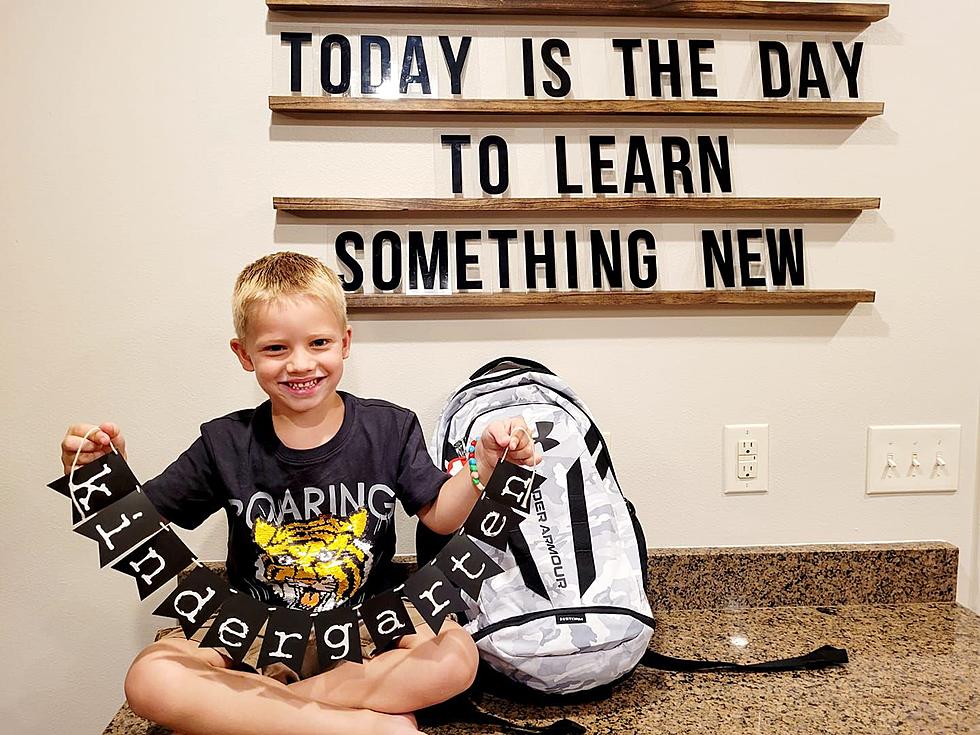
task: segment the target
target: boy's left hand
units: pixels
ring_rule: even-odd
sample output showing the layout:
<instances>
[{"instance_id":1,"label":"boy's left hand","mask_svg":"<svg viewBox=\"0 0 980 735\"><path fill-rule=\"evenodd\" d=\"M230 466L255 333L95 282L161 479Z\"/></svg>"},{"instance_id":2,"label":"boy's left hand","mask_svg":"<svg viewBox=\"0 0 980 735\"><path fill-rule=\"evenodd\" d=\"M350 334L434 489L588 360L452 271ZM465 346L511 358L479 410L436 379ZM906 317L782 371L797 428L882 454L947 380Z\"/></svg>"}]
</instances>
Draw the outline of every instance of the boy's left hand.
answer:
<instances>
[{"instance_id":1,"label":"boy's left hand","mask_svg":"<svg viewBox=\"0 0 980 735\"><path fill-rule=\"evenodd\" d=\"M504 420L494 421L485 428L480 438L475 452L481 477L488 477L505 453L507 461L520 465L536 465L542 460L541 452L536 452L530 429L522 417L514 417Z\"/></svg>"}]
</instances>

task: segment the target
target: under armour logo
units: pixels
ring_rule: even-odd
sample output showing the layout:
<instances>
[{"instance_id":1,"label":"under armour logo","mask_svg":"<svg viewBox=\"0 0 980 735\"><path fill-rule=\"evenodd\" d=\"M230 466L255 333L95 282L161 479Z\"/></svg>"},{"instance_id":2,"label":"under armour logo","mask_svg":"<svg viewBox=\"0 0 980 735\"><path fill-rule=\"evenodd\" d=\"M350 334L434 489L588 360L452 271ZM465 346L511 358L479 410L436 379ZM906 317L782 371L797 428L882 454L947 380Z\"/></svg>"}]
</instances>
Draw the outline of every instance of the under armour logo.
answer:
<instances>
[{"instance_id":1,"label":"under armour logo","mask_svg":"<svg viewBox=\"0 0 980 735\"><path fill-rule=\"evenodd\" d=\"M537 438L537 443L541 444L541 451L544 452L559 446L560 442L554 439L548 438L554 427L554 422L536 422L535 426Z\"/></svg>"}]
</instances>

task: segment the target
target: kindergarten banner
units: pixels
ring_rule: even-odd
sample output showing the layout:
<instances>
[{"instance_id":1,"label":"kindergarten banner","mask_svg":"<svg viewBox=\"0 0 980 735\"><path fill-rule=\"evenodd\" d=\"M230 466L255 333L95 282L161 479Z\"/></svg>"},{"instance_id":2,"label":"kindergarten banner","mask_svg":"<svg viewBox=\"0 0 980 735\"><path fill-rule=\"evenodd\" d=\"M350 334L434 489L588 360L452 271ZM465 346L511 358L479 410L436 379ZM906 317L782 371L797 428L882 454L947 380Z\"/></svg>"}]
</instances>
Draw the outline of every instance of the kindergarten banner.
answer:
<instances>
[{"instance_id":1,"label":"kindergarten banner","mask_svg":"<svg viewBox=\"0 0 980 735\"><path fill-rule=\"evenodd\" d=\"M468 609L462 593L475 600L484 582L504 571L472 540L476 539L504 550L512 533L526 517L534 473L504 460L498 464L463 528L432 561L412 574L405 583L364 600L360 605L316 613L270 606L230 587L227 581L203 565L170 528L140 489L140 484L120 454L115 450L93 462L47 485L71 500L73 531L98 543L100 568L107 566L134 578L141 601L180 574L177 586L155 610L153 614L175 619L188 639L210 619L210 627L199 645L224 650L233 659L240 662L259 633L265 631L258 665L278 662L299 673L309 636L313 630L320 666L326 668L341 660L362 663L358 627L362 621L380 652L396 645L399 638L416 632L402 599L409 600L436 634L450 614Z\"/></svg>"}]
</instances>

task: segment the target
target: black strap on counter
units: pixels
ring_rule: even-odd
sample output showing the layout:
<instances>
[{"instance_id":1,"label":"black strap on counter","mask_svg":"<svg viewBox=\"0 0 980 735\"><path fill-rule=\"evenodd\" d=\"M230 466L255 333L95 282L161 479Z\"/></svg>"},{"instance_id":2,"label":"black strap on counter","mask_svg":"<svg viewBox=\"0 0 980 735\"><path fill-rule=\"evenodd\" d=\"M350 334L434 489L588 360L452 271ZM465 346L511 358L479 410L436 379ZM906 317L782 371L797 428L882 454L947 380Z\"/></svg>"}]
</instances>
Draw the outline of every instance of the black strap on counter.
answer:
<instances>
[{"instance_id":1,"label":"black strap on counter","mask_svg":"<svg viewBox=\"0 0 980 735\"><path fill-rule=\"evenodd\" d=\"M496 726L501 732L512 733L519 735L583 735L587 732L585 727L569 719L562 719L545 726L539 726L527 724L520 724L491 713L476 703L472 697L472 692L454 698L448 702L417 713L420 726L436 726L451 723L465 723Z\"/></svg>"},{"instance_id":2,"label":"black strap on counter","mask_svg":"<svg viewBox=\"0 0 980 735\"><path fill-rule=\"evenodd\" d=\"M713 671L771 672L822 668L847 663L848 657L846 650L826 645L803 656L750 664L738 664L730 662L681 659L668 657L649 649L640 661L645 666L667 671L682 672Z\"/></svg>"}]
</instances>

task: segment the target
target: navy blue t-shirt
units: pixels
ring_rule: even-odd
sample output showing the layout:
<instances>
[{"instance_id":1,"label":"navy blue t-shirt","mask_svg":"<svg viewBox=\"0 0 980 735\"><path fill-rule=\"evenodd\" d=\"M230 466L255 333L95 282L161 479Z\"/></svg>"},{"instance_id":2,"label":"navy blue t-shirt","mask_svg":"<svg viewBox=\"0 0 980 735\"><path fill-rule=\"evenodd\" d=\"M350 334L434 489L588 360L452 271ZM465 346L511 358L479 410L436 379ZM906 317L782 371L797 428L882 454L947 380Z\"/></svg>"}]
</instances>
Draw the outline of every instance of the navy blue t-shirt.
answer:
<instances>
[{"instance_id":1,"label":"navy blue t-shirt","mask_svg":"<svg viewBox=\"0 0 980 735\"><path fill-rule=\"evenodd\" d=\"M270 401L202 424L200 438L160 475L142 488L164 519L191 530L221 508L226 511L229 527L227 567L231 585L265 602L313 612L329 610L377 593L388 584L388 570L395 546L394 505L396 498L411 516L435 499L448 474L436 468L427 452L419 421L413 412L382 400L362 399L340 391L345 407L344 421L336 435L318 448L299 450L283 446L273 430Z\"/></svg>"}]
</instances>

